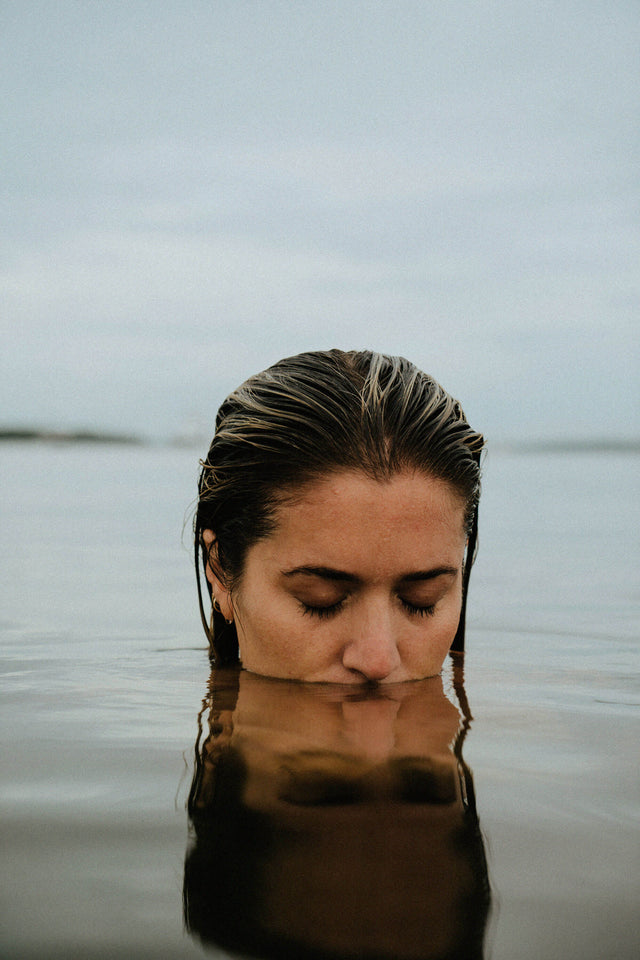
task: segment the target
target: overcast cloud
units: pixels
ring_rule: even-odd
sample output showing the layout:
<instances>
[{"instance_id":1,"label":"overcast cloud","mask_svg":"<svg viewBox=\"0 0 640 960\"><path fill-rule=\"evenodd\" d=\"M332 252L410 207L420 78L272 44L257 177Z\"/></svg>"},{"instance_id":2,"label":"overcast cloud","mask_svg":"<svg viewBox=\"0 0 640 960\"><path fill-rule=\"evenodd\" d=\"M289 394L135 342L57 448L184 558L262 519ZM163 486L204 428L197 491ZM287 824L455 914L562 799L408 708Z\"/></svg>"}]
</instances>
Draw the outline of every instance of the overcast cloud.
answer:
<instances>
[{"instance_id":1,"label":"overcast cloud","mask_svg":"<svg viewBox=\"0 0 640 960\"><path fill-rule=\"evenodd\" d=\"M332 346L367 347L406 355L431 372L462 400L471 421L492 438L640 434L638 394L638 208L640 11L636 2L584 0L439 2L219 0L168 2L36 2L8 0L2 14L4 242L0 276L3 340L1 422L11 424L132 430L158 436L174 435L195 421L207 432L221 398L248 375L291 352Z\"/></svg>"}]
</instances>

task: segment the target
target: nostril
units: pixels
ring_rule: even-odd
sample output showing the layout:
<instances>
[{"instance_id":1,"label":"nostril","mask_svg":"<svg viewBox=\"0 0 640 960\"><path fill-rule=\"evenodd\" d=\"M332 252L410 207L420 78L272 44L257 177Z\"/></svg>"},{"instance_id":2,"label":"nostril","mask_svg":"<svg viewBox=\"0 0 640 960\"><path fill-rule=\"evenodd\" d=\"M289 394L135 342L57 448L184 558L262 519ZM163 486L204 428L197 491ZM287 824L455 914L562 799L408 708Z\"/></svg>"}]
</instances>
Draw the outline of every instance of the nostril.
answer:
<instances>
[{"instance_id":1,"label":"nostril","mask_svg":"<svg viewBox=\"0 0 640 960\"><path fill-rule=\"evenodd\" d=\"M349 668L350 672L356 676L362 683L373 687L377 686L380 679L385 679L382 677L377 679L372 677L366 673L360 670L352 668Z\"/></svg>"}]
</instances>

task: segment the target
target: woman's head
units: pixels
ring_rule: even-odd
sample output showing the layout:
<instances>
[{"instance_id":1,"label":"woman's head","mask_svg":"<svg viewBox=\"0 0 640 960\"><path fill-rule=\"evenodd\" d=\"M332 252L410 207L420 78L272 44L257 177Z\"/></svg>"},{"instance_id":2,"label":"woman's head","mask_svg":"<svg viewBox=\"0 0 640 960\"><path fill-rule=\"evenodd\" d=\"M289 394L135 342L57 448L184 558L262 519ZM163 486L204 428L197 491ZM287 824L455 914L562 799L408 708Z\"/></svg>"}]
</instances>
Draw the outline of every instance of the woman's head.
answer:
<instances>
[{"instance_id":1,"label":"woman's head","mask_svg":"<svg viewBox=\"0 0 640 960\"><path fill-rule=\"evenodd\" d=\"M202 551L208 586L214 605L211 628L202 616L217 660L237 659L239 638L244 663L255 632L246 611L252 600L244 588L288 559L296 560L292 569L330 570L330 577L304 580L313 602L292 594L300 609L301 621L275 619L274 630L297 630L302 648L310 630L317 639L319 623L312 623L308 608L322 611L317 619L344 617L344 604L354 612L387 615L381 601L383 579L399 602L420 608L423 621L447 596L447 646L462 647L464 623L464 597L475 544L482 436L470 428L457 401L407 360L366 351L305 353L282 361L250 379L227 398L218 412L215 435L201 472L195 528L196 564ZM339 672L326 676L297 675L290 664L281 671L269 661L266 670L254 665L255 671L306 679L341 679ZM419 571L430 573L428 590L415 587ZM301 594L297 574L286 581L288 593ZM459 569L459 575L432 576L441 567ZM412 543L411 554L425 554L423 564L405 554ZM262 600L268 605L276 595L266 590ZM372 678L357 666L352 669L362 678ZM344 582L332 575L337 571L348 575ZM445 539L439 546L434 523ZM360 570L362 556L367 557L367 571ZM301 547L294 559L290 547ZM362 606L352 599L358 591Z\"/></svg>"}]
</instances>

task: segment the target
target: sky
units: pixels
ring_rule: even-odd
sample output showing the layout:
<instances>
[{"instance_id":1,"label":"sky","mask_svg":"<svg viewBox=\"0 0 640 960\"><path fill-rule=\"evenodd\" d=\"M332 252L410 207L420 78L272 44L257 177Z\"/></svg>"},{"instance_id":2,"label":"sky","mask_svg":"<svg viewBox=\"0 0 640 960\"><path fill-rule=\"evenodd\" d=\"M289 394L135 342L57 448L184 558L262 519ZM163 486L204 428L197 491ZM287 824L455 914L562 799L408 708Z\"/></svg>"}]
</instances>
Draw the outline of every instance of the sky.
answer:
<instances>
[{"instance_id":1,"label":"sky","mask_svg":"<svg viewBox=\"0 0 640 960\"><path fill-rule=\"evenodd\" d=\"M0 14L3 235L0 262L0 425L126 431L161 439L192 431L211 436L217 406L238 383L282 357L310 349L367 348L408 356L461 400L471 424L494 440L639 436L640 432L638 321L640 254L638 185L640 8L635 0L351 0L125 0L4 0Z\"/></svg>"}]
</instances>

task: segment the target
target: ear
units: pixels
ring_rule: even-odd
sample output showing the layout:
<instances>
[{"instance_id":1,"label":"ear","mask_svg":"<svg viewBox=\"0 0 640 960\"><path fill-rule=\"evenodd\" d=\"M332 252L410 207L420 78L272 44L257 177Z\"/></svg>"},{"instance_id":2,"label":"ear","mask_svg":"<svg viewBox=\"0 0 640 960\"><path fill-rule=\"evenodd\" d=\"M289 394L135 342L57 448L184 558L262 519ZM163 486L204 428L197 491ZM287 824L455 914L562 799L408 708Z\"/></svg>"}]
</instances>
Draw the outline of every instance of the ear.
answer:
<instances>
[{"instance_id":1,"label":"ear","mask_svg":"<svg viewBox=\"0 0 640 960\"><path fill-rule=\"evenodd\" d=\"M234 615L230 592L218 563L217 541L214 532L208 528L201 532L205 551L205 556L209 558L205 566L205 574L211 586L212 597L219 605L220 611L227 622L233 621Z\"/></svg>"}]
</instances>

